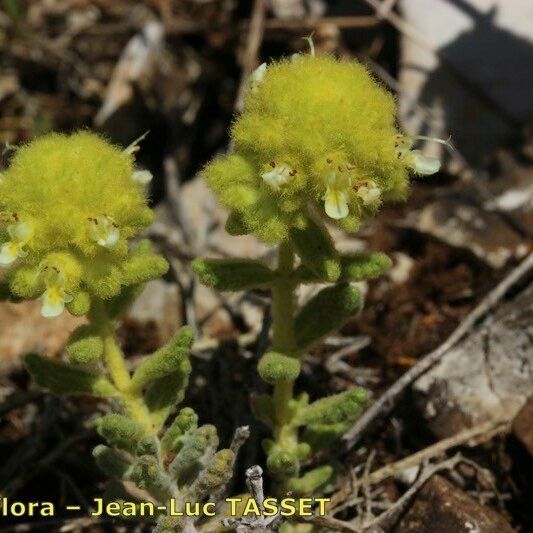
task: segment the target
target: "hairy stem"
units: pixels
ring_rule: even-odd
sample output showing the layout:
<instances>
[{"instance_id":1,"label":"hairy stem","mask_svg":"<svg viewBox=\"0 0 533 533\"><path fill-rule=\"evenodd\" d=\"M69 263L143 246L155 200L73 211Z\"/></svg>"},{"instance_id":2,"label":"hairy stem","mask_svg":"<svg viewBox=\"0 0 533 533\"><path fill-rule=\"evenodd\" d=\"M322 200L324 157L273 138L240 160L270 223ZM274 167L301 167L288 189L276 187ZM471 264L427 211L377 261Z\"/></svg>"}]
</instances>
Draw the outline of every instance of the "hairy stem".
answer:
<instances>
[{"instance_id":1,"label":"hairy stem","mask_svg":"<svg viewBox=\"0 0 533 533\"><path fill-rule=\"evenodd\" d=\"M294 251L290 243L286 242L280 245L278 261L278 279L273 290L273 350L291 356L295 356L294 314L295 310L295 287L292 277L294 265ZM290 425L291 417L291 412L289 404L293 397L294 381L275 383L273 393L276 416L276 426L274 430L274 438L281 447L287 449L294 449L297 444L297 437L296 430Z\"/></svg>"},{"instance_id":2,"label":"hairy stem","mask_svg":"<svg viewBox=\"0 0 533 533\"><path fill-rule=\"evenodd\" d=\"M115 330L116 324L107 314L102 304L95 304L91 313L91 322L97 326L104 343L104 353L103 357L104 363L110 378L120 394L120 401L130 418L141 425L147 435L154 435L156 430L147 407L142 396L142 392L133 390L131 386L131 375L127 367L124 354L117 342Z\"/></svg>"}]
</instances>

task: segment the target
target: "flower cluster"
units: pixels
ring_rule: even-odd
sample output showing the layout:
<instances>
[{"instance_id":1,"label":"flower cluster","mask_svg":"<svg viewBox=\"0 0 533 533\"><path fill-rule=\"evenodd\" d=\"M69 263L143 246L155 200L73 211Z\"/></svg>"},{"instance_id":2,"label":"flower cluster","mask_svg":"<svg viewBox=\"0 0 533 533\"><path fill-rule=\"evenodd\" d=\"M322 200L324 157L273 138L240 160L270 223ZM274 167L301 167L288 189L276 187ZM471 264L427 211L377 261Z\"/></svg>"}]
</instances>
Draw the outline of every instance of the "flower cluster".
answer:
<instances>
[{"instance_id":1,"label":"flower cluster","mask_svg":"<svg viewBox=\"0 0 533 533\"><path fill-rule=\"evenodd\" d=\"M267 242L276 243L286 239L291 228L303 226L310 210L322 212L346 229L357 230L363 217L373 215L383 202L401 199L407 194L409 172L425 175L436 172L440 166L438 160L424 157L413 145L418 138L402 136L395 127L395 103L393 97L377 84L363 66L329 57L299 56L267 66L263 64L251 75L244 110L232 126L233 153L210 163L204 170L210 185L233 214L231 218L234 232L254 233Z\"/></svg>"},{"instance_id":2,"label":"flower cluster","mask_svg":"<svg viewBox=\"0 0 533 533\"><path fill-rule=\"evenodd\" d=\"M17 149L10 166L0 178L0 267L4 269L3 282L8 284L11 294L19 298L41 298L43 316L52 317L61 314L66 306L73 314L86 314L93 299L109 299L119 294L124 286L136 284L166 272L166 261L147 250L131 252L127 241L151 222L152 213L148 206L145 186L151 178L150 172L134 169L133 149L123 150L110 144L99 136L88 132L79 132L69 136L58 134L47 135Z\"/></svg>"}]
</instances>

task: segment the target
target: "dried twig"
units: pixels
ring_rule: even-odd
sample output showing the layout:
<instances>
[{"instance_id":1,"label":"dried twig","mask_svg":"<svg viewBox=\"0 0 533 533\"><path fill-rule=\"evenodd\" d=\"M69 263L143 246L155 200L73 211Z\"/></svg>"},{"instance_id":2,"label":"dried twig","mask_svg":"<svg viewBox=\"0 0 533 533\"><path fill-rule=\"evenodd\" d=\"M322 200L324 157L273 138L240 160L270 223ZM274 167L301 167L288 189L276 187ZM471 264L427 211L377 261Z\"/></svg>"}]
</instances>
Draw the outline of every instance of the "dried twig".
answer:
<instances>
[{"instance_id":1,"label":"dried twig","mask_svg":"<svg viewBox=\"0 0 533 533\"><path fill-rule=\"evenodd\" d=\"M264 33L264 28L267 11L267 5L265 0L255 0L252 13L245 51L242 62L243 67L240 84L235 104L235 109L239 112L242 108L246 91L247 79L257 65L259 52Z\"/></svg>"},{"instance_id":2,"label":"dried twig","mask_svg":"<svg viewBox=\"0 0 533 533\"><path fill-rule=\"evenodd\" d=\"M477 444L490 440L496 434L501 432L506 429L508 425L508 421L497 420L482 423L444 439L413 454L405 458L385 466L357 480L351 479L334 494L332 496L328 505L333 515L342 509L341 508L335 509L335 507L344 502L347 496L353 493L363 486L374 485L390 477L394 477L408 469L418 466L424 462L437 457L451 449L469 442L473 441ZM342 508L347 507L343 503Z\"/></svg>"},{"instance_id":3,"label":"dried twig","mask_svg":"<svg viewBox=\"0 0 533 533\"><path fill-rule=\"evenodd\" d=\"M393 409L404 390L423 374L431 368L471 330L479 320L485 316L505 295L509 289L533 268L533 253L531 253L502 280L471 312L461 323L444 343L421 359L395 382L356 422L343 437L347 448L353 447L358 441L362 433L378 416L387 414Z\"/></svg>"}]
</instances>

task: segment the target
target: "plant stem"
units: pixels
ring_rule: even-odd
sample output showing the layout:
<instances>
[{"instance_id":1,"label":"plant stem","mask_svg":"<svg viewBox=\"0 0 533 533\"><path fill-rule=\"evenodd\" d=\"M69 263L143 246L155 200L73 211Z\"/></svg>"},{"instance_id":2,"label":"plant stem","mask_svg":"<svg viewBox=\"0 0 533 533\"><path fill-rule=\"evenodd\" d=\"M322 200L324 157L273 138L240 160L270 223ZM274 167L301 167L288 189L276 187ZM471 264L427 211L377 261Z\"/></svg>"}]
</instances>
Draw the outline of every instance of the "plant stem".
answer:
<instances>
[{"instance_id":1,"label":"plant stem","mask_svg":"<svg viewBox=\"0 0 533 533\"><path fill-rule=\"evenodd\" d=\"M292 277L294 265L294 250L289 242L280 243L278 262L278 279L273 290L273 350L289 356L295 356L294 312L295 308L295 298L294 291L295 287ZM273 393L276 417L276 426L274 430L274 438L281 447L287 449L294 449L297 444L297 432L290 425L292 415L289 403L293 398L294 381L275 382Z\"/></svg>"},{"instance_id":2,"label":"plant stem","mask_svg":"<svg viewBox=\"0 0 533 533\"><path fill-rule=\"evenodd\" d=\"M91 315L91 322L98 328L104 344L104 350L103 359L110 378L118 391L120 396L120 400L125 410L131 419L135 421L141 425L147 435L154 435L156 430L147 407L142 396L142 392L133 390L131 386L131 376L126 364L124 354L117 342L115 331L116 324L106 313L103 304L99 303L94 305Z\"/></svg>"}]
</instances>

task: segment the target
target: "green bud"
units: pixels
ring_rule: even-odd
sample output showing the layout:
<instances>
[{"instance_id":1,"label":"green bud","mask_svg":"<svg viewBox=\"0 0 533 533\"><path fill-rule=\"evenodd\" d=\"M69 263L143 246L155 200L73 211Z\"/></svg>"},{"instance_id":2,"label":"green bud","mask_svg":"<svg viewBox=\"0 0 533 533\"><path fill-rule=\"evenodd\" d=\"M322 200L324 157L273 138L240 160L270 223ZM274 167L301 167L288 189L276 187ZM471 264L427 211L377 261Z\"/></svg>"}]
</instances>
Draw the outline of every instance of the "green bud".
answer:
<instances>
[{"instance_id":1,"label":"green bud","mask_svg":"<svg viewBox=\"0 0 533 533\"><path fill-rule=\"evenodd\" d=\"M340 279L344 281L360 281L379 277L382 273L391 268L392 264L391 260L386 254L379 252L371 252L349 255L345 255L341 256L341 263L342 271Z\"/></svg>"},{"instance_id":2,"label":"green bud","mask_svg":"<svg viewBox=\"0 0 533 533\"><path fill-rule=\"evenodd\" d=\"M136 449L137 444L143 433L142 427L134 421L119 414L108 414L97 420L96 427L99 434L112 446L132 452Z\"/></svg>"},{"instance_id":3,"label":"green bud","mask_svg":"<svg viewBox=\"0 0 533 533\"><path fill-rule=\"evenodd\" d=\"M291 451L280 449L275 449L268 455L267 462L267 468L274 476L284 478L295 476L298 474L300 466L297 455Z\"/></svg>"},{"instance_id":4,"label":"green bud","mask_svg":"<svg viewBox=\"0 0 533 533\"><path fill-rule=\"evenodd\" d=\"M123 454L104 445L99 445L94 448L93 453L97 466L107 475L112 478L121 479L125 477L131 466L131 462L127 460Z\"/></svg>"},{"instance_id":5,"label":"green bud","mask_svg":"<svg viewBox=\"0 0 533 533\"><path fill-rule=\"evenodd\" d=\"M341 327L347 319L361 310L362 306L362 298L358 289L346 283L343 283L323 289L316 295L300 310L295 319L296 342L299 350L305 350L325 336Z\"/></svg>"},{"instance_id":6,"label":"green bud","mask_svg":"<svg viewBox=\"0 0 533 533\"><path fill-rule=\"evenodd\" d=\"M333 424L351 422L357 418L368 401L368 394L363 388L355 387L344 392L317 400L305 408L298 412L295 423L299 425L320 424Z\"/></svg>"},{"instance_id":7,"label":"green bud","mask_svg":"<svg viewBox=\"0 0 533 533\"><path fill-rule=\"evenodd\" d=\"M84 291L80 291L73 295L73 299L65 305L67 309L73 316L83 316L88 314L90 310L91 304L91 299L90 294Z\"/></svg>"},{"instance_id":8,"label":"green bud","mask_svg":"<svg viewBox=\"0 0 533 533\"><path fill-rule=\"evenodd\" d=\"M268 352L263 355L258 364L258 371L262 379L269 384L274 384L281 381L286 382L294 381L299 376L301 369L301 363L297 358L288 356L275 352Z\"/></svg>"},{"instance_id":9,"label":"green bud","mask_svg":"<svg viewBox=\"0 0 533 533\"><path fill-rule=\"evenodd\" d=\"M226 231L231 235L236 236L244 235L250 233L244 222L241 215L236 212L231 212L226 222L225 227Z\"/></svg>"},{"instance_id":10,"label":"green bud","mask_svg":"<svg viewBox=\"0 0 533 533\"><path fill-rule=\"evenodd\" d=\"M106 378L52 359L34 354L29 354L25 359L25 365L28 371L39 385L44 388L50 389L54 394L74 394L85 393L98 396L106 396L111 397L116 396L117 392L114 386Z\"/></svg>"},{"instance_id":11,"label":"green bud","mask_svg":"<svg viewBox=\"0 0 533 533\"><path fill-rule=\"evenodd\" d=\"M145 360L135 371L132 377L131 386L133 390L140 390L150 382L172 374L179 370L182 362L188 356L194 337L194 332L192 328L185 326L178 331L170 341Z\"/></svg>"},{"instance_id":12,"label":"green bud","mask_svg":"<svg viewBox=\"0 0 533 533\"><path fill-rule=\"evenodd\" d=\"M256 287L267 287L272 284L275 279L275 273L259 261L242 259L207 259L201 258L192 261L192 268L203 284L214 288L221 291L231 291L244 290Z\"/></svg>"},{"instance_id":13,"label":"green bud","mask_svg":"<svg viewBox=\"0 0 533 533\"><path fill-rule=\"evenodd\" d=\"M81 325L71 335L66 346L66 352L71 362L77 364L83 364L95 361L101 357L104 351L103 340L94 327L90 325Z\"/></svg>"},{"instance_id":14,"label":"green bud","mask_svg":"<svg viewBox=\"0 0 533 533\"><path fill-rule=\"evenodd\" d=\"M45 289L42 276L39 267L20 267L12 274L10 282L10 289L13 295L28 299L33 299L39 296Z\"/></svg>"},{"instance_id":15,"label":"green bud","mask_svg":"<svg viewBox=\"0 0 533 533\"><path fill-rule=\"evenodd\" d=\"M313 493L330 480L334 471L333 467L329 465L323 465L308 472L300 478L293 478L288 481L288 487L289 491L293 492L297 495L300 496Z\"/></svg>"},{"instance_id":16,"label":"green bud","mask_svg":"<svg viewBox=\"0 0 533 533\"><path fill-rule=\"evenodd\" d=\"M171 451L177 452L182 443L183 435L197 427L198 417L192 408L186 407L181 410L165 433L161 441L162 449L165 454Z\"/></svg>"},{"instance_id":17,"label":"green bud","mask_svg":"<svg viewBox=\"0 0 533 533\"><path fill-rule=\"evenodd\" d=\"M140 457L141 456L146 456L148 455L157 456L158 452L158 444L155 437L151 436L147 436L140 439L137 444L135 450L135 454Z\"/></svg>"},{"instance_id":18,"label":"green bud","mask_svg":"<svg viewBox=\"0 0 533 533\"><path fill-rule=\"evenodd\" d=\"M297 456L300 462L302 462L306 461L310 457L312 450L310 445L306 442L300 442L297 446L297 451L296 449Z\"/></svg>"},{"instance_id":19,"label":"green bud","mask_svg":"<svg viewBox=\"0 0 533 533\"><path fill-rule=\"evenodd\" d=\"M341 273L340 261L338 253L335 248L334 244L324 224L314 219L308 219L307 227L304 229L292 228L290 235L291 239L303 264L323 281L334 281L338 279Z\"/></svg>"},{"instance_id":20,"label":"green bud","mask_svg":"<svg viewBox=\"0 0 533 533\"><path fill-rule=\"evenodd\" d=\"M156 279L165 274L169 268L168 262L161 256L154 254L148 253L146 254L134 255L127 259L122 266L122 283L125 285L134 285L146 282L150 280Z\"/></svg>"}]
</instances>

